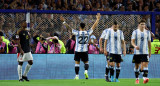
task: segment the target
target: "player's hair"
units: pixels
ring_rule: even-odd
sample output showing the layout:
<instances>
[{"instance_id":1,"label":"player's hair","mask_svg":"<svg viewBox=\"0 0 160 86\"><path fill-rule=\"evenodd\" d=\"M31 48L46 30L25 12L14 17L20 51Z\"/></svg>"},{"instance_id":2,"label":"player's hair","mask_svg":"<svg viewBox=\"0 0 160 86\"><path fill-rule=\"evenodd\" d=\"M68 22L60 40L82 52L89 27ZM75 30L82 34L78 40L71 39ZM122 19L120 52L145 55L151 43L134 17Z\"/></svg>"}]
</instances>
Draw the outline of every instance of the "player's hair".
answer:
<instances>
[{"instance_id":1,"label":"player's hair","mask_svg":"<svg viewBox=\"0 0 160 86\"><path fill-rule=\"evenodd\" d=\"M83 30L85 26L85 23L80 23L80 26Z\"/></svg>"},{"instance_id":2,"label":"player's hair","mask_svg":"<svg viewBox=\"0 0 160 86\"><path fill-rule=\"evenodd\" d=\"M114 20L113 25L118 25L117 21L115 21Z\"/></svg>"},{"instance_id":3,"label":"player's hair","mask_svg":"<svg viewBox=\"0 0 160 86\"><path fill-rule=\"evenodd\" d=\"M145 19L141 19L143 20L139 21L139 25L141 23L146 23L146 20Z\"/></svg>"}]
</instances>

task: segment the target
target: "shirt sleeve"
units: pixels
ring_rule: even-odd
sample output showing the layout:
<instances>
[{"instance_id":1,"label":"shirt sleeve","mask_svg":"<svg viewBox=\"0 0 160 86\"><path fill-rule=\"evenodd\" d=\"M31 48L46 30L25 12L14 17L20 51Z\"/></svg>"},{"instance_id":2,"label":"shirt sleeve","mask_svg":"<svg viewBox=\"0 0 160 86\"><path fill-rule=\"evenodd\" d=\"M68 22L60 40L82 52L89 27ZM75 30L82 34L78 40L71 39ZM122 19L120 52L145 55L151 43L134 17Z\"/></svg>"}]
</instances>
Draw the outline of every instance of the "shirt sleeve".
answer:
<instances>
[{"instance_id":1,"label":"shirt sleeve","mask_svg":"<svg viewBox=\"0 0 160 86\"><path fill-rule=\"evenodd\" d=\"M105 36L105 40L108 40L109 38L110 33L109 35L110 31L111 30L107 31L106 35Z\"/></svg>"},{"instance_id":2,"label":"shirt sleeve","mask_svg":"<svg viewBox=\"0 0 160 86\"><path fill-rule=\"evenodd\" d=\"M105 29L102 33L100 38L106 39L105 38L106 34Z\"/></svg>"},{"instance_id":3,"label":"shirt sleeve","mask_svg":"<svg viewBox=\"0 0 160 86\"><path fill-rule=\"evenodd\" d=\"M93 29L91 28L92 29L88 30L89 35L91 35L93 33Z\"/></svg>"},{"instance_id":4,"label":"shirt sleeve","mask_svg":"<svg viewBox=\"0 0 160 86\"><path fill-rule=\"evenodd\" d=\"M78 35L78 31L74 29L72 29L72 33L75 35Z\"/></svg>"},{"instance_id":5,"label":"shirt sleeve","mask_svg":"<svg viewBox=\"0 0 160 86\"><path fill-rule=\"evenodd\" d=\"M133 31L131 39L135 39L136 38L136 34L135 31Z\"/></svg>"},{"instance_id":6,"label":"shirt sleeve","mask_svg":"<svg viewBox=\"0 0 160 86\"><path fill-rule=\"evenodd\" d=\"M151 33L149 31L148 40L149 41L151 41Z\"/></svg>"},{"instance_id":7,"label":"shirt sleeve","mask_svg":"<svg viewBox=\"0 0 160 86\"><path fill-rule=\"evenodd\" d=\"M122 31L121 32L121 40L124 40L124 35Z\"/></svg>"}]
</instances>

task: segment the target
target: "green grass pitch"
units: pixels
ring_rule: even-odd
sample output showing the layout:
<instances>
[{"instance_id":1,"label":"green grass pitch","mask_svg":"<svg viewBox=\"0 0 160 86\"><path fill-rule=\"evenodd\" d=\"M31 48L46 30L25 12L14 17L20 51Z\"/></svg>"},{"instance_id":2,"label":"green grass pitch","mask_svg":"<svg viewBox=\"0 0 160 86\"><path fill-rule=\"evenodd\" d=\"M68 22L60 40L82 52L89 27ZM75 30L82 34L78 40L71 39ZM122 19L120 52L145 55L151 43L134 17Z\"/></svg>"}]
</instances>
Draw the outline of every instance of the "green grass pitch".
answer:
<instances>
[{"instance_id":1,"label":"green grass pitch","mask_svg":"<svg viewBox=\"0 0 160 86\"><path fill-rule=\"evenodd\" d=\"M140 84L136 85L135 83L135 79L120 79L119 78L120 82L107 82L103 79L87 79L89 80L82 79L78 80L64 79L66 80L62 79L64 80L60 79L59 80L55 79L57 80L32 80L29 82L20 82L17 80L0 80L0 86L160 86L160 79L151 79L150 78L149 83L145 84L143 84L143 80L141 78L140 80Z\"/></svg>"}]
</instances>

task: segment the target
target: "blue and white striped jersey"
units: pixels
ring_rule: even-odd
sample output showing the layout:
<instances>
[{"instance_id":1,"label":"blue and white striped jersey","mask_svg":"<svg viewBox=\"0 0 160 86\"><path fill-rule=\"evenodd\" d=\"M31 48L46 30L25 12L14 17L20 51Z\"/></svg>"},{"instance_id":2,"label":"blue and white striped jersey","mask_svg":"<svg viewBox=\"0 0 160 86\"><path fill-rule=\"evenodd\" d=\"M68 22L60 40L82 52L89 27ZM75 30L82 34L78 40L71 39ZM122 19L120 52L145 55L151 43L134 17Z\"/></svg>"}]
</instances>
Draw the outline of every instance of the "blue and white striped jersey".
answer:
<instances>
[{"instance_id":1,"label":"blue and white striped jersey","mask_svg":"<svg viewBox=\"0 0 160 86\"><path fill-rule=\"evenodd\" d=\"M84 52L88 51L88 46L89 36L92 34L93 30L91 29L87 31L82 31L74 30L73 28L72 32L75 36L76 34L76 46L75 51L78 52Z\"/></svg>"},{"instance_id":2,"label":"blue and white striped jersey","mask_svg":"<svg viewBox=\"0 0 160 86\"><path fill-rule=\"evenodd\" d=\"M107 28L109 29L105 29L102 33L100 38L105 39L107 32L107 31L111 29L112 28ZM107 42L107 52L109 52L109 39Z\"/></svg>"},{"instance_id":3,"label":"blue and white striped jersey","mask_svg":"<svg viewBox=\"0 0 160 86\"><path fill-rule=\"evenodd\" d=\"M130 39L135 39L135 45L139 47L141 49L137 50L134 48L134 54L148 54L148 41L151 41L151 36L150 31L146 30L145 29L142 33L139 29L135 30L134 30L132 34L132 38Z\"/></svg>"},{"instance_id":4,"label":"blue and white striped jersey","mask_svg":"<svg viewBox=\"0 0 160 86\"><path fill-rule=\"evenodd\" d=\"M107 31L107 34L105 38L107 41L107 43L109 39L109 53L116 54L122 54L122 52L121 41L124 40L124 36L122 31L121 30L117 30L116 32L112 29L111 29Z\"/></svg>"}]
</instances>

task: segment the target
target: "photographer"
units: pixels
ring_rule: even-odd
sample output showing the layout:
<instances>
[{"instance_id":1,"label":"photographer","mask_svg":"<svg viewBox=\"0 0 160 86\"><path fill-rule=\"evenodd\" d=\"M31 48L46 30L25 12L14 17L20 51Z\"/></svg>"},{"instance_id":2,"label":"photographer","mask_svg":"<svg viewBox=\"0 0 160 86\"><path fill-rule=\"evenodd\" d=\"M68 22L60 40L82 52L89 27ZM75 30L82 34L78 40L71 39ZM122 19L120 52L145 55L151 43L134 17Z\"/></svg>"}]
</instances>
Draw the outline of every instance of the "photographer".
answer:
<instances>
[{"instance_id":1,"label":"photographer","mask_svg":"<svg viewBox=\"0 0 160 86\"><path fill-rule=\"evenodd\" d=\"M0 54L6 54L7 53L7 49L5 41L4 43L2 37L0 35Z\"/></svg>"},{"instance_id":2,"label":"photographer","mask_svg":"<svg viewBox=\"0 0 160 86\"><path fill-rule=\"evenodd\" d=\"M91 35L88 46L88 53L91 54L99 54L99 49L96 38L94 35Z\"/></svg>"},{"instance_id":3,"label":"photographer","mask_svg":"<svg viewBox=\"0 0 160 86\"><path fill-rule=\"evenodd\" d=\"M33 39L37 44L35 53L38 54L43 54L47 53L47 49L48 45L46 42L46 40L41 34L40 36L36 35L33 37Z\"/></svg>"},{"instance_id":4,"label":"photographer","mask_svg":"<svg viewBox=\"0 0 160 86\"><path fill-rule=\"evenodd\" d=\"M50 49L48 49L48 53L53 54L59 54L61 51L61 46L59 42L58 41L58 37L56 36L52 37L50 37L46 38L47 42L50 47Z\"/></svg>"},{"instance_id":5,"label":"photographer","mask_svg":"<svg viewBox=\"0 0 160 86\"><path fill-rule=\"evenodd\" d=\"M16 54L17 53L17 49L18 45L15 41L16 39L17 41L16 36L15 34L13 37L12 35L12 40L10 44L8 45L9 49L9 54Z\"/></svg>"}]
</instances>

